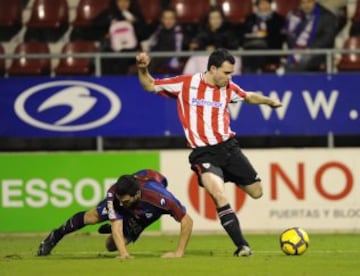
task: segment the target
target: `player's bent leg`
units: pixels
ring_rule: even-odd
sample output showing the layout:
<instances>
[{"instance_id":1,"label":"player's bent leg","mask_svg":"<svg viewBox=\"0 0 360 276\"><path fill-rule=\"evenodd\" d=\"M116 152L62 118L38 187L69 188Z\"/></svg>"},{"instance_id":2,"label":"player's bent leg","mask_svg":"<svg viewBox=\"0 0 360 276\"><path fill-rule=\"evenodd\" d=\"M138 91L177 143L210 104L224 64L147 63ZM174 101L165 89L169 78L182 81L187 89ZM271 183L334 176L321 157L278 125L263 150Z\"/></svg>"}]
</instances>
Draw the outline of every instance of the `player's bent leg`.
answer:
<instances>
[{"instance_id":1,"label":"player's bent leg","mask_svg":"<svg viewBox=\"0 0 360 276\"><path fill-rule=\"evenodd\" d=\"M257 181L249 185L242 185L241 188L250 196L254 199L258 199L262 197L263 193L263 191L262 186L260 181Z\"/></svg>"},{"instance_id":2,"label":"player's bent leg","mask_svg":"<svg viewBox=\"0 0 360 276\"><path fill-rule=\"evenodd\" d=\"M111 224L107 223L106 223L102 225L98 228L98 233L101 234L108 234L112 233L112 231Z\"/></svg>"},{"instance_id":3,"label":"player's bent leg","mask_svg":"<svg viewBox=\"0 0 360 276\"><path fill-rule=\"evenodd\" d=\"M106 248L109 252L113 252L117 250L117 247L114 240L112 235L110 235L106 238L105 242L105 246ZM129 244L129 240L126 238L125 237L126 241L126 244Z\"/></svg>"},{"instance_id":4,"label":"player's bent leg","mask_svg":"<svg viewBox=\"0 0 360 276\"><path fill-rule=\"evenodd\" d=\"M105 244L106 249L111 252L116 251L117 249L115 242L112 236L113 235L109 235L106 239Z\"/></svg>"}]
</instances>

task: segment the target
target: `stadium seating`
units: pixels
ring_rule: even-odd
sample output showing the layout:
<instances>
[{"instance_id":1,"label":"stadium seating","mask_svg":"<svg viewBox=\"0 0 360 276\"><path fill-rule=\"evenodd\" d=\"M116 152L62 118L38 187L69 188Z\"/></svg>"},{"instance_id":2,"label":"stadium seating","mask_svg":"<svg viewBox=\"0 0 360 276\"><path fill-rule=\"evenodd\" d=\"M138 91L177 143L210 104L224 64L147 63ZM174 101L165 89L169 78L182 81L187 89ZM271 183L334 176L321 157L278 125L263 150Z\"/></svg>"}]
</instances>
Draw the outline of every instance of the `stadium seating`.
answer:
<instances>
[{"instance_id":1,"label":"stadium seating","mask_svg":"<svg viewBox=\"0 0 360 276\"><path fill-rule=\"evenodd\" d=\"M356 21L360 21L360 0L357 0L357 1L354 14L352 18L352 19Z\"/></svg>"},{"instance_id":2,"label":"stadium seating","mask_svg":"<svg viewBox=\"0 0 360 276\"><path fill-rule=\"evenodd\" d=\"M358 0L355 9L354 14L351 21L351 27L350 25L349 35L352 36L360 36L360 0Z\"/></svg>"},{"instance_id":3,"label":"stadium seating","mask_svg":"<svg viewBox=\"0 0 360 276\"><path fill-rule=\"evenodd\" d=\"M70 55L65 58L61 58L58 65L54 70L56 75L89 75L93 73L94 69L93 63L90 58L75 58ZM74 41L66 43L63 47L62 52L63 53L69 54L74 53L87 53L96 52L97 48L95 42L89 41Z\"/></svg>"},{"instance_id":4,"label":"stadium seating","mask_svg":"<svg viewBox=\"0 0 360 276\"><path fill-rule=\"evenodd\" d=\"M161 0L137 0L140 10L144 17L147 24L153 24L159 21L161 13Z\"/></svg>"},{"instance_id":5,"label":"stadium seating","mask_svg":"<svg viewBox=\"0 0 360 276\"><path fill-rule=\"evenodd\" d=\"M216 0L217 5L221 6L226 18L231 22L235 24L242 24L244 23L247 16L252 13L253 7L252 0L242 0L240 5L239 2L241 1L235 0Z\"/></svg>"},{"instance_id":6,"label":"stadium seating","mask_svg":"<svg viewBox=\"0 0 360 276\"><path fill-rule=\"evenodd\" d=\"M49 54L50 52L49 48L47 43L37 42L24 42L17 45L14 51L14 54L18 54L23 55L19 58L13 58L12 62L8 71L9 76L26 76L45 75L49 75L51 70L51 63L49 58L30 58L26 56L29 54Z\"/></svg>"},{"instance_id":7,"label":"stadium seating","mask_svg":"<svg viewBox=\"0 0 360 276\"><path fill-rule=\"evenodd\" d=\"M275 10L281 15L285 17L287 16L288 12L298 7L299 7L300 1L301 0L275 0Z\"/></svg>"},{"instance_id":8,"label":"stadium seating","mask_svg":"<svg viewBox=\"0 0 360 276\"><path fill-rule=\"evenodd\" d=\"M343 54L337 66L338 70L341 71L360 71L360 54L357 54L350 53L346 54ZM360 49L360 37L351 37L346 40L344 45L344 49Z\"/></svg>"},{"instance_id":9,"label":"stadium seating","mask_svg":"<svg viewBox=\"0 0 360 276\"><path fill-rule=\"evenodd\" d=\"M24 41L37 41L52 42L56 41L65 33L68 28L69 24L69 10L68 5L66 0L35 0L33 4L29 21L27 23L28 28L25 34Z\"/></svg>"},{"instance_id":10,"label":"stadium seating","mask_svg":"<svg viewBox=\"0 0 360 276\"><path fill-rule=\"evenodd\" d=\"M3 76L5 73L5 59L0 57L0 76ZM5 51L3 46L2 45L1 43L0 46L0 55L5 54Z\"/></svg>"},{"instance_id":11,"label":"stadium seating","mask_svg":"<svg viewBox=\"0 0 360 276\"><path fill-rule=\"evenodd\" d=\"M72 23L73 27L74 27L70 37L71 40L101 40L105 35L108 29L108 21L106 11L109 5L110 0L99 1L97 0L80 0L77 7L75 20Z\"/></svg>"},{"instance_id":12,"label":"stadium seating","mask_svg":"<svg viewBox=\"0 0 360 276\"><path fill-rule=\"evenodd\" d=\"M181 24L197 24L201 23L204 18L208 13L210 9L210 5L209 0L170 0L170 2L169 7L175 9L177 14L178 20Z\"/></svg>"},{"instance_id":13,"label":"stadium seating","mask_svg":"<svg viewBox=\"0 0 360 276\"><path fill-rule=\"evenodd\" d=\"M76 13L76 17L73 23L71 24L75 27L87 27L91 26L94 19L102 12L107 9L109 4L109 0L104 0L100 1L96 0L80 0L77 7Z\"/></svg>"},{"instance_id":14,"label":"stadium seating","mask_svg":"<svg viewBox=\"0 0 360 276\"><path fill-rule=\"evenodd\" d=\"M22 0L0 0L0 41L9 41L22 27Z\"/></svg>"}]
</instances>

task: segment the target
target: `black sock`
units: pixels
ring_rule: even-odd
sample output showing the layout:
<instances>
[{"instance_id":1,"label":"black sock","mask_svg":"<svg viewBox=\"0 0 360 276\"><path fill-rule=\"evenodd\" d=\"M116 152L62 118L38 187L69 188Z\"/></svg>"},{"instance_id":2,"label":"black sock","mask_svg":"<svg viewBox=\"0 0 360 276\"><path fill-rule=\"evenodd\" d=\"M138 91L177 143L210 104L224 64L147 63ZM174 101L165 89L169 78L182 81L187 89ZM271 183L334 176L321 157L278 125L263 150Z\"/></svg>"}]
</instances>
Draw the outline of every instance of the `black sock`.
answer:
<instances>
[{"instance_id":1,"label":"black sock","mask_svg":"<svg viewBox=\"0 0 360 276\"><path fill-rule=\"evenodd\" d=\"M239 248L240 248L244 245L248 245L247 241L244 238L242 234L238 218L237 217L232 209L229 204L217 209L217 212L223 227L231 238L235 245Z\"/></svg>"},{"instance_id":2,"label":"black sock","mask_svg":"<svg viewBox=\"0 0 360 276\"><path fill-rule=\"evenodd\" d=\"M55 230L54 231L54 235L57 241L58 241L63 238L63 236L70 233L78 230L84 227L85 226L84 221L84 219L85 211L74 214L70 219L69 219L61 226Z\"/></svg>"}]
</instances>

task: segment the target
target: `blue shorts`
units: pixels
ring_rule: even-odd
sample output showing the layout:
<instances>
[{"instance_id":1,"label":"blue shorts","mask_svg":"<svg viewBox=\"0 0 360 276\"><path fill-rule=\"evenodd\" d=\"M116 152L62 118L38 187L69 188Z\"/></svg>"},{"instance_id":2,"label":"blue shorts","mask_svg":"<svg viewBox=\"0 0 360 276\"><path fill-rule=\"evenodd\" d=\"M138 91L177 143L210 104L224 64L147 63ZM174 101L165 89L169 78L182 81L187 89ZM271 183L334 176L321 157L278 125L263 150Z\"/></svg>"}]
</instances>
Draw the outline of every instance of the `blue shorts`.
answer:
<instances>
[{"instance_id":1,"label":"blue shorts","mask_svg":"<svg viewBox=\"0 0 360 276\"><path fill-rule=\"evenodd\" d=\"M98 204L96 208L98 215L100 219L99 223L100 222L106 221L108 220L108 216L107 201L105 197L99 204Z\"/></svg>"}]
</instances>

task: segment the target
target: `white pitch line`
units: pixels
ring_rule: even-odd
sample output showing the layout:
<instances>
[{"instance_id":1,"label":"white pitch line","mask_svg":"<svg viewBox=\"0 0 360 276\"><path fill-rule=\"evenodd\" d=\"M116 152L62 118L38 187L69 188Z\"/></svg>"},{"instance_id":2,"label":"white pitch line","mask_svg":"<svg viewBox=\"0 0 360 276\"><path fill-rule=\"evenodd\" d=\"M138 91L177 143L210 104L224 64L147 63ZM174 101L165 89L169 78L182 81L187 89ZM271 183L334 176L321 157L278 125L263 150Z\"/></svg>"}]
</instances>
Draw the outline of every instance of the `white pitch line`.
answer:
<instances>
[{"instance_id":1,"label":"white pitch line","mask_svg":"<svg viewBox=\"0 0 360 276\"><path fill-rule=\"evenodd\" d=\"M317 250L309 248L308 251L312 253L321 254L348 253L360 253L360 250ZM67 253L74 254L86 255L90 254L95 255L99 254L103 255L107 255L111 256L112 254L116 255L118 253L114 252L113 253L109 252L104 252L84 251L75 252L67 251L62 251L58 253L61 254L69 254ZM275 253L283 254L281 250L280 249L278 250L254 250L255 255L256 254L277 254ZM152 251L134 251L133 254L138 255L136 254L153 255L158 255ZM209 251L204 251L204 256L206 256ZM224 251L222 251L217 253L222 253L226 254L228 252ZM191 255L191 250L189 250L187 254Z\"/></svg>"},{"instance_id":2,"label":"white pitch line","mask_svg":"<svg viewBox=\"0 0 360 276\"><path fill-rule=\"evenodd\" d=\"M76 255L80 256L84 256L89 255L90 258L95 256L100 258L103 257L107 257L111 258L112 256L116 256L116 252L113 253L104 251L105 252L87 251L72 252L70 251L60 251L56 252L48 257L57 257L76 256ZM360 250L318 250L308 249L309 252L306 253L306 255L313 254L360 254ZM283 255L284 253L279 250L254 250L254 256L259 255L266 255L270 254L275 255ZM152 251L136 251L131 252L134 256L139 255L160 256L162 253L155 253ZM221 251L214 254L214 255L219 257L224 256L228 256L230 251L229 252L225 251ZM20 253L15 255L17 255L20 257L27 257L31 256L35 257L35 254L27 254ZM208 256L210 251L204 251L203 257ZM187 256L191 256L191 249L187 255ZM3 255L2 258L6 258L6 255ZM196 256L199 256L198 250Z\"/></svg>"},{"instance_id":3,"label":"white pitch line","mask_svg":"<svg viewBox=\"0 0 360 276\"><path fill-rule=\"evenodd\" d=\"M309 252L322 254L324 253L328 254L339 253L360 253L360 250L314 250L310 248L308 250ZM270 253L283 253L279 250L280 251L271 250L273 251L262 251L264 250L258 251L254 250L255 253L261 253L265 254Z\"/></svg>"}]
</instances>

